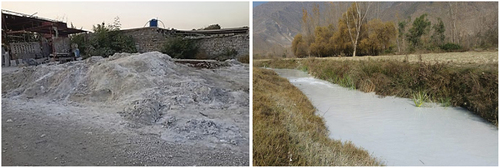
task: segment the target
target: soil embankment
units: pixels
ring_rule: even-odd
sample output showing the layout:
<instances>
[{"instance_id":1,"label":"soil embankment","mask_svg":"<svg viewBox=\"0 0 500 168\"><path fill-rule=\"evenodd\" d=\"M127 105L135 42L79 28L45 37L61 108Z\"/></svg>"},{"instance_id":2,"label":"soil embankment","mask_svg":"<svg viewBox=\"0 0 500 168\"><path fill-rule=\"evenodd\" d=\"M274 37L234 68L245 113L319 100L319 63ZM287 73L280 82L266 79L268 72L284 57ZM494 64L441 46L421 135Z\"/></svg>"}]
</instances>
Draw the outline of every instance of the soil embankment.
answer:
<instances>
[{"instance_id":1,"label":"soil embankment","mask_svg":"<svg viewBox=\"0 0 500 168\"><path fill-rule=\"evenodd\" d=\"M255 166L365 166L374 166L382 164L374 158L366 151L357 147L349 142L343 143L337 140L328 139L328 131L322 118L315 115L315 109L306 96L286 79L278 76L274 71L254 67L253 72L253 162Z\"/></svg>"},{"instance_id":2,"label":"soil embankment","mask_svg":"<svg viewBox=\"0 0 500 168\"><path fill-rule=\"evenodd\" d=\"M248 66L234 61L226 61L227 66L211 69L201 69L175 63L169 56L156 52L140 54L116 54L108 58L93 57L86 60L54 65L42 65L34 67L26 67L16 71L2 72L2 165L166 165L210 165L215 166L248 165L248 104Z\"/></svg>"}]
</instances>

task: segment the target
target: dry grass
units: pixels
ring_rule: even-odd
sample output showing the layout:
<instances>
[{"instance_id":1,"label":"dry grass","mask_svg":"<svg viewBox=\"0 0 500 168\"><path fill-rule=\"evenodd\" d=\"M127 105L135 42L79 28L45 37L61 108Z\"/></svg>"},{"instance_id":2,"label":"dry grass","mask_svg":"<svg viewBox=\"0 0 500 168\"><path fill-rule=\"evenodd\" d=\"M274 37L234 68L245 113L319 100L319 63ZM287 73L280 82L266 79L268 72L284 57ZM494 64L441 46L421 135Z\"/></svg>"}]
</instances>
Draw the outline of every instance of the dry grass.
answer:
<instances>
[{"instance_id":1,"label":"dry grass","mask_svg":"<svg viewBox=\"0 0 500 168\"><path fill-rule=\"evenodd\" d=\"M339 141L327 138L329 133L325 126L323 119L315 115L315 109L304 94L294 86L286 79L279 77L274 71L257 68L254 68L253 73L253 163L256 166L373 166L382 165L377 160L370 156L368 152L355 146L349 142L343 143Z\"/></svg>"},{"instance_id":2,"label":"dry grass","mask_svg":"<svg viewBox=\"0 0 500 168\"><path fill-rule=\"evenodd\" d=\"M351 80L356 89L367 92L375 91L377 95L387 96L394 95L400 97L411 98L420 92L424 92L429 101L446 103L446 105L459 106L463 107L475 113L494 124L497 125L498 121L498 62L484 61L490 59L490 52L486 53L476 53L482 56L482 60L473 56L462 55L454 56L447 55L431 54L435 57L444 57L439 61L432 62L423 55L421 61L413 62L411 58L401 60L397 57L392 60L388 59L354 58L352 61L346 58L336 59L319 59L313 58L293 60L284 60L254 61L254 66L263 66L281 68L292 68L307 69L309 73L318 78L342 85L346 78ZM457 62L446 61L449 57L462 57L470 62L465 61ZM338 80L330 80L335 77Z\"/></svg>"},{"instance_id":3,"label":"dry grass","mask_svg":"<svg viewBox=\"0 0 500 168\"><path fill-rule=\"evenodd\" d=\"M245 55L237 57L237 59L239 62L249 64L249 55Z\"/></svg>"},{"instance_id":4,"label":"dry grass","mask_svg":"<svg viewBox=\"0 0 500 168\"><path fill-rule=\"evenodd\" d=\"M335 60L339 61L348 60L352 61L353 60L361 61L364 60L387 60L402 61L407 60L410 62L420 62L420 58L423 62L432 63L438 62L445 63L449 62L455 64L481 64L498 63L498 51L486 52L478 52L470 51L468 52L460 52L438 53L419 54L399 55L375 56L366 56L351 58L353 57L329 57L317 58L315 59ZM303 60L309 58L287 58L283 60ZM269 61L273 59L257 59L253 62Z\"/></svg>"}]
</instances>

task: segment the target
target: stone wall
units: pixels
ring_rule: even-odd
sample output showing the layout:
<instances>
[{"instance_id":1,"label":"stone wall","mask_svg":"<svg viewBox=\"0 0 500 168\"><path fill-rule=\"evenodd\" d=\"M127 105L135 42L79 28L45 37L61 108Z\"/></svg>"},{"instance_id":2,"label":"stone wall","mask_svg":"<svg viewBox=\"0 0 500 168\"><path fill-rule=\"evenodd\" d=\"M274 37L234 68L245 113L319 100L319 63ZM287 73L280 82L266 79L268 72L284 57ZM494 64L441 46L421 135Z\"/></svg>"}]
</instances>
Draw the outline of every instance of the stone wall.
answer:
<instances>
[{"instance_id":1,"label":"stone wall","mask_svg":"<svg viewBox=\"0 0 500 168\"><path fill-rule=\"evenodd\" d=\"M131 29L127 30L122 30L122 31L125 35L129 35L132 36L136 44L136 48L138 52L142 53L152 51L160 51L163 44L165 43L167 35L168 34L161 30L163 29L146 27L146 28Z\"/></svg>"},{"instance_id":2,"label":"stone wall","mask_svg":"<svg viewBox=\"0 0 500 168\"><path fill-rule=\"evenodd\" d=\"M184 38L195 40L198 47L200 51L204 56L205 58L212 59L218 58L229 51L236 51L236 57L247 55L249 55L249 37L248 33L228 33L226 34L221 34L203 35L183 34ZM147 28L130 29L121 31L126 35L129 35L133 37L135 41L138 52L161 51L163 45L169 37L176 35L176 30L170 30L158 28L145 27Z\"/></svg>"},{"instance_id":3,"label":"stone wall","mask_svg":"<svg viewBox=\"0 0 500 168\"><path fill-rule=\"evenodd\" d=\"M222 55L224 55L232 50L236 51L236 57L247 55L249 55L249 38L248 34L231 34L227 35L212 36L205 38L199 38L197 42L200 52L204 52L210 57L216 57Z\"/></svg>"}]
</instances>

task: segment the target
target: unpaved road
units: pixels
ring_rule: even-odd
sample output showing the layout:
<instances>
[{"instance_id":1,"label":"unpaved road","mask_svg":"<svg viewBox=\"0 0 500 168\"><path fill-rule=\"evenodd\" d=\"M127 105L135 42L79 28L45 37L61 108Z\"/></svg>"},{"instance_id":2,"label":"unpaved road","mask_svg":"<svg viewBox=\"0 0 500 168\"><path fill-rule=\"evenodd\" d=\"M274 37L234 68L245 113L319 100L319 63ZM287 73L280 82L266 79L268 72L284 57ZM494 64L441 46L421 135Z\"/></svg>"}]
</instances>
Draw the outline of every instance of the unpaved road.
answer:
<instances>
[{"instance_id":1,"label":"unpaved road","mask_svg":"<svg viewBox=\"0 0 500 168\"><path fill-rule=\"evenodd\" d=\"M141 134L127 128L128 122L123 120L118 114L98 108L88 108L49 106L44 103L38 103L33 100L2 100L2 166L49 165L55 166L60 165L82 166L105 165L119 165L123 166L130 165L177 165L182 166L205 165L209 166L228 165L248 165L248 153L242 152L236 152L227 148L208 147L203 145L185 145L168 142L160 138L158 134ZM23 108L16 108L21 104Z\"/></svg>"},{"instance_id":2,"label":"unpaved road","mask_svg":"<svg viewBox=\"0 0 500 168\"><path fill-rule=\"evenodd\" d=\"M20 166L31 165L54 166L64 165L79 166L113 165L126 166L152 165L183 166L242 166L249 165L248 117L248 65L237 64L213 70L197 69L172 63L169 57L156 53L139 55L122 54L112 58L78 62L62 65L52 65L22 68L16 70L2 72L2 166Z\"/></svg>"}]
</instances>

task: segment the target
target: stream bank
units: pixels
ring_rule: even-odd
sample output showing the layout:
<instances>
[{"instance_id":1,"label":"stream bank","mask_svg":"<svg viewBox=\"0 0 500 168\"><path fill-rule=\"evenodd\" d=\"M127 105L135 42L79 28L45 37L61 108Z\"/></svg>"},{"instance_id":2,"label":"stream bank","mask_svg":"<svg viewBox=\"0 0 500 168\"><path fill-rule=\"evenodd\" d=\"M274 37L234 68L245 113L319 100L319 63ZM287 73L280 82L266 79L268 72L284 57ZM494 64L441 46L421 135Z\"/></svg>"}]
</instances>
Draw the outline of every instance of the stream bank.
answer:
<instances>
[{"instance_id":1,"label":"stream bank","mask_svg":"<svg viewBox=\"0 0 500 168\"><path fill-rule=\"evenodd\" d=\"M300 70L282 69L274 69L279 75L286 78L306 95L317 110L315 115L322 116L330 132L329 137L337 140L348 141L367 150L382 161L385 165L395 166L496 166L498 162L498 128L483 119L460 107L442 107L438 104L428 103L422 107L415 107L414 102L408 99L390 96L381 98L373 93L365 93L339 86L323 80L317 79Z\"/></svg>"}]
</instances>

